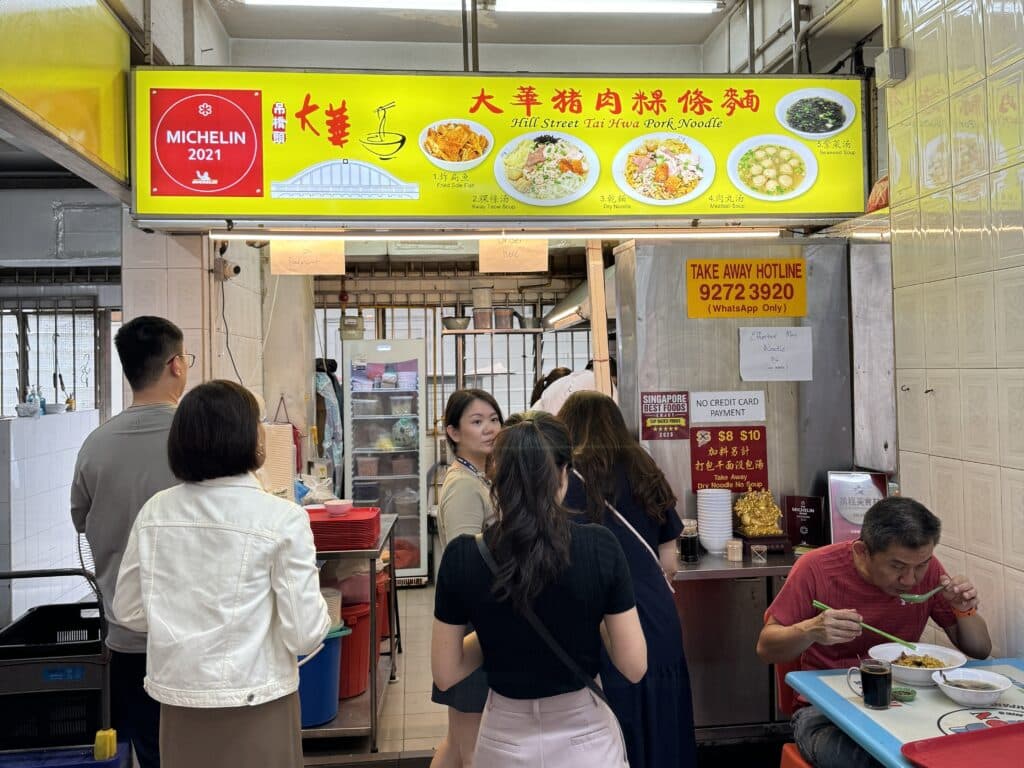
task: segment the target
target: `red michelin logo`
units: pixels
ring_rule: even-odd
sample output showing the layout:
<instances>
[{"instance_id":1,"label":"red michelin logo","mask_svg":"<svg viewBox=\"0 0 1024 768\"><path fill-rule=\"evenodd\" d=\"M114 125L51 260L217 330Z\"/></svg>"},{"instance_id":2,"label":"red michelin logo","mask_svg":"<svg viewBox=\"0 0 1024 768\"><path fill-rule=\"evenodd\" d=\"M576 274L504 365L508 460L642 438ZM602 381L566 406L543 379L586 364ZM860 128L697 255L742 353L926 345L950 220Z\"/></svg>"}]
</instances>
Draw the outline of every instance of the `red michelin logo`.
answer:
<instances>
[{"instance_id":1,"label":"red michelin logo","mask_svg":"<svg viewBox=\"0 0 1024 768\"><path fill-rule=\"evenodd\" d=\"M249 90L152 89L150 94L151 136L151 194L155 196L204 196L259 197L263 195L262 145L260 132L261 92Z\"/></svg>"}]
</instances>

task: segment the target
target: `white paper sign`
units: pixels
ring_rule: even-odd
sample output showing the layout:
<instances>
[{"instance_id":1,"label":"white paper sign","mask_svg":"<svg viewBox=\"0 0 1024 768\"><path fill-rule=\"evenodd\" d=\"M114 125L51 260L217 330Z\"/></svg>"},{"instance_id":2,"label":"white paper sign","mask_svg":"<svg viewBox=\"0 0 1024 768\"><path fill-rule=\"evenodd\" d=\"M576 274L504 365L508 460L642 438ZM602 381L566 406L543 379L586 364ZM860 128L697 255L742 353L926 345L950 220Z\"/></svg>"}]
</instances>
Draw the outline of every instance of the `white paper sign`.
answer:
<instances>
[{"instance_id":1,"label":"white paper sign","mask_svg":"<svg viewBox=\"0 0 1024 768\"><path fill-rule=\"evenodd\" d=\"M812 381L812 327L774 327L744 328L740 327L739 332L740 373L742 381Z\"/></svg>"},{"instance_id":2,"label":"white paper sign","mask_svg":"<svg viewBox=\"0 0 1024 768\"><path fill-rule=\"evenodd\" d=\"M490 273L546 272L548 268L548 240L538 239L493 238L479 240L479 273Z\"/></svg>"},{"instance_id":3,"label":"white paper sign","mask_svg":"<svg viewBox=\"0 0 1024 768\"><path fill-rule=\"evenodd\" d=\"M763 391L727 391L723 392L693 392L690 396L691 424L729 423L743 423L765 421L765 396Z\"/></svg>"},{"instance_id":4,"label":"white paper sign","mask_svg":"<svg viewBox=\"0 0 1024 768\"><path fill-rule=\"evenodd\" d=\"M283 275L328 275L345 273L345 244L343 240L326 239L286 240L272 240L270 246L270 274Z\"/></svg>"}]
</instances>

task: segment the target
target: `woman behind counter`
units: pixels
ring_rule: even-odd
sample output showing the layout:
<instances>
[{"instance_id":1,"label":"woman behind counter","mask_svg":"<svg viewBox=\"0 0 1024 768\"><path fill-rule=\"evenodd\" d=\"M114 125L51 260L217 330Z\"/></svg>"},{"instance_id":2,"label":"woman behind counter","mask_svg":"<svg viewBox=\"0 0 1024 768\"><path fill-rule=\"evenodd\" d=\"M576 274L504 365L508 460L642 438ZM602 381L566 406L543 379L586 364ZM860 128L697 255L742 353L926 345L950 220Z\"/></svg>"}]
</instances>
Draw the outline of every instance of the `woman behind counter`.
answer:
<instances>
[{"instance_id":1,"label":"woman behind counter","mask_svg":"<svg viewBox=\"0 0 1024 768\"><path fill-rule=\"evenodd\" d=\"M610 658L629 680L640 680L646 669L646 650L623 552L613 535L599 525L570 525L563 502L571 453L567 430L557 419L545 412L512 418L495 440L492 493L499 519L479 536L495 563L489 567L476 537L461 535L450 542L441 561L436 588L431 657L433 677L438 686L446 690L483 662L491 686L476 747L475 764L483 768L511 768L515 766L557 766L561 768L611 768L625 764L625 751L616 717L586 685L600 669L601 627L605 625ZM558 657L525 616L529 608L579 669L574 671ZM464 637L469 622L477 631Z\"/></svg>"},{"instance_id":2,"label":"woman behind counter","mask_svg":"<svg viewBox=\"0 0 1024 768\"><path fill-rule=\"evenodd\" d=\"M477 534L492 521L493 511L490 494L490 484L486 477L486 467L496 437L503 423L500 407L491 394L478 388L453 391L446 404L445 417L446 438L454 458L446 475L439 497L438 518L441 546L446 547L450 540L464 533ZM431 701L448 707L448 733L436 749L431 768L467 768L471 765L481 718L488 693L487 677L481 667L445 692L433 685Z\"/></svg>"},{"instance_id":3,"label":"woman behind counter","mask_svg":"<svg viewBox=\"0 0 1024 768\"><path fill-rule=\"evenodd\" d=\"M182 483L155 495L143 506L132 529L118 577L113 610L122 625L148 634L146 692L161 704L160 748L162 768L222 768L229 765L250 768L302 768L297 656L312 653L328 632L330 621L319 587L313 539L306 513L299 506L264 492L251 472L263 465L264 451L257 401L248 390L230 381L210 381L191 390L179 404L167 438L170 468Z\"/></svg>"},{"instance_id":4,"label":"woman behind counter","mask_svg":"<svg viewBox=\"0 0 1024 768\"><path fill-rule=\"evenodd\" d=\"M690 684L683 646L681 628L667 574L674 574L677 564L676 541L682 527L675 509L676 498L660 469L629 433L617 404L610 398L597 392L578 392L570 396L558 413L573 438L573 469L565 504L572 510L585 511L587 521L601 523L614 533L627 556L639 614L648 647L648 674L635 686L620 675L606 655L602 660L601 679L613 710L622 724L632 768L696 767L696 750ZM627 522L623 521L606 505L610 504Z\"/></svg>"}]
</instances>

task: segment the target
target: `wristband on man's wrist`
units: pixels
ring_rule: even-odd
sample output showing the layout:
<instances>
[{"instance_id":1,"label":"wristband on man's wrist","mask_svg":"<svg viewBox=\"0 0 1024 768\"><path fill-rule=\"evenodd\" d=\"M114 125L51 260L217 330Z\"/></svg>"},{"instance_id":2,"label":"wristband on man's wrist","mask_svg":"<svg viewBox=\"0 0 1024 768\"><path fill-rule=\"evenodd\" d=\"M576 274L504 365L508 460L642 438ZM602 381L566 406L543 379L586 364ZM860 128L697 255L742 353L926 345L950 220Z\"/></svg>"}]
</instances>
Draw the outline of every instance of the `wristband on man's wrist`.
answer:
<instances>
[{"instance_id":1,"label":"wristband on man's wrist","mask_svg":"<svg viewBox=\"0 0 1024 768\"><path fill-rule=\"evenodd\" d=\"M954 607L953 610L955 617L959 618L963 618L973 616L977 613L977 607L972 607L966 610L961 610Z\"/></svg>"}]
</instances>

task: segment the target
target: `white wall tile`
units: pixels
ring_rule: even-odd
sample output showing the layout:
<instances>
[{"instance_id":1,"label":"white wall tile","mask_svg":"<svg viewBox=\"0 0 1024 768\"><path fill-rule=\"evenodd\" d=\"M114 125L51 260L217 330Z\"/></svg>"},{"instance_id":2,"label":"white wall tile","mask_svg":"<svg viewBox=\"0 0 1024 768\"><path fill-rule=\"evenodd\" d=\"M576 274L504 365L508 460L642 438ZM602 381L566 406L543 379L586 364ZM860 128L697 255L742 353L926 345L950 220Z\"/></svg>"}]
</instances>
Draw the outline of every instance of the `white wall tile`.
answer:
<instances>
[{"instance_id":1,"label":"white wall tile","mask_svg":"<svg viewBox=\"0 0 1024 768\"><path fill-rule=\"evenodd\" d=\"M897 368L925 368L924 286L918 285L894 290L895 355Z\"/></svg>"},{"instance_id":2,"label":"white wall tile","mask_svg":"<svg viewBox=\"0 0 1024 768\"><path fill-rule=\"evenodd\" d=\"M1000 367L1024 367L1024 267L999 271L995 283L995 309L997 362Z\"/></svg>"},{"instance_id":3,"label":"white wall tile","mask_svg":"<svg viewBox=\"0 0 1024 768\"><path fill-rule=\"evenodd\" d=\"M925 393L926 385L925 371L921 369L899 369L896 374L897 390L897 408L899 448L904 451L927 453L930 443L928 429L928 419Z\"/></svg>"},{"instance_id":4,"label":"white wall tile","mask_svg":"<svg viewBox=\"0 0 1024 768\"><path fill-rule=\"evenodd\" d=\"M167 271L163 269L132 269L122 269L123 315L124 322L139 316L152 315L167 317Z\"/></svg>"},{"instance_id":5,"label":"white wall tile","mask_svg":"<svg viewBox=\"0 0 1024 768\"><path fill-rule=\"evenodd\" d=\"M139 268L165 268L167 262L166 245L168 237L159 233L147 234L134 225L129 211L126 206L123 210L122 225L122 269Z\"/></svg>"},{"instance_id":6,"label":"white wall tile","mask_svg":"<svg viewBox=\"0 0 1024 768\"><path fill-rule=\"evenodd\" d=\"M918 25L915 30L914 59L916 73L917 103L919 111L949 95L947 59L947 47L945 17L940 14L920 23L921 17L918 13Z\"/></svg>"},{"instance_id":7,"label":"white wall tile","mask_svg":"<svg viewBox=\"0 0 1024 768\"><path fill-rule=\"evenodd\" d=\"M951 278L956 274L956 269L953 230L953 215L952 190L946 190L920 199L922 236L921 245L925 281L933 281Z\"/></svg>"},{"instance_id":8,"label":"white wall tile","mask_svg":"<svg viewBox=\"0 0 1024 768\"><path fill-rule=\"evenodd\" d=\"M202 269L203 265L202 255L203 249L203 240L201 236L195 235L186 236L171 236L166 239L167 268Z\"/></svg>"},{"instance_id":9,"label":"white wall tile","mask_svg":"<svg viewBox=\"0 0 1024 768\"><path fill-rule=\"evenodd\" d=\"M1024 200L1024 164L991 174L991 216L995 263L996 269L1020 266L1024 266Z\"/></svg>"},{"instance_id":10,"label":"white wall tile","mask_svg":"<svg viewBox=\"0 0 1024 768\"><path fill-rule=\"evenodd\" d=\"M1003 561L1005 565L1024 570L1024 471L1002 468L1001 473L1002 501Z\"/></svg>"},{"instance_id":11,"label":"white wall tile","mask_svg":"<svg viewBox=\"0 0 1024 768\"><path fill-rule=\"evenodd\" d=\"M1003 519L1002 512L1002 493L999 467L986 464L963 463L963 534L966 552L997 562L1002 562Z\"/></svg>"},{"instance_id":12,"label":"white wall tile","mask_svg":"<svg viewBox=\"0 0 1024 768\"><path fill-rule=\"evenodd\" d=\"M921 166L920 193L925 195L951 186L952 170L950 131L950 109L949 100L943 99L919 111L917 119L918 133L918 142Z\"/></svg>"},{"instance_id":13,"label":"white wall tile","mask_svg":"<svg viewBox=\"0 0 1024 768\"><path fill-rule=\"evenodd\" d=\"M192 269L167 269L167 303L168 311L167 318L183 329L202 329L204 317L203 285L207 275L197 267Z\"/></svg>"},{"instance_id":14,"label":"white wall tile","mask_svg":"<svg viewBox=\"0 0 1024 768\"><path fill-rule=\"evenodd\" d=\"M987 82L988 90L990 166L993 171L1006 168L1024 161L1024 59L1018 63L990 77ZM1024 43L1018 42L1019 47L1024 51Z\"/></svg>"},{"instance_id":15,"label":"white wall tile","mask_svg":"<svg viewBox=\"0 0 1024 768\"><path fill-rule=\"evenodd\" d=\"M958 354L957 304L956 289L956 280L943 280L938 282L927 283L924 287L924 321L926 368L951 368L957 366Z\"/></svg>"},{"instance_id":16,"label":"white wall tile","mask_svg":"<svg viewBox=\"0 0 1024 768\"><path fill-rule=\"evenodd\" d=\"M914 13L915 23L918 24L933 16L943 9L944 0L911 0L914 7Z\"/></svg>"},{"instance_id":17,"label":"white wall tile","mask_svg":"<svg viewBox=\"0 0 1024 768\"><path fill-rule=\"evenodd\" d=\"M989 170L989 155L987 109L987 87L983 81L950 96L950 106L953 184L958 184L969 179L986 174Z\"/></svg>"},{"instance_id":18,"label":"white wall tile","mask_svg":"<svg viewBox=\"0 0 1024 768\"><path fill-rule=\"evenodd\" d=\"M1024 56L1024 46L1020 45L1024 37L1024 0L992 0L983 3L983 14L985 18L985 30L988 72L991 74Z\"/></svg>"},{"instance_id":19,"label":"white wall tile","mask_svg":"<svg viewBox=\"0 0 1024 768\"><path fill-rule=\"evenodd\" d=\"M929 369L926 374L927 386L927 401L929 418L930 454L950 458L961 458L962 450L961 401L959 371L946 369L938 370Z\"/></svg>"},{"instance_id":20,"label":"white wall tile","mask_svg":"<svg viewBox=\"0 0 1024 768\"><path fill-rule=\"evenodd\" d=\"M912 118L904 122L891 127L889 133L889 146L890 162L889 164L891 205L896 206L913 201L919 196L919 172L916 118Z\"/></svg>"},{"instance_id":21,"label":"white wall tile","mask_svg":"<svg viewBox=\"0 0 1024 768\"><path fill-rule=\"evenodd\" d=\"M965 552L946 545L943 543L936 547L934 553L948 574L953 577L965 575L967 570L966 561L967 556Z\"/></svg>"},{"instance_id":22,"label":"white wall tile","mask_svg":"<svg viewBox=\"0 0 1024 768\"><path fill-rule=\"evenodd\" d=\"M972 370L962 369L960 373L961 385L961 409L963 429L963 456L965 460L990 464L999 464L999 407L997 377L994 369Z\"/></svg>"},{"instance_id":23,"label":"white wall tile","mask_svg":"<svg viewBox=\"0 0 1024 768\"><path fill-rule=\"evenodd\" d=\"M1024 571L1004 566L1003 572L1005 593L1006 645L1006 655L1024 659Z\"/></svg>"},{"instance_id":24,"label":"white wall tile","mask_svg":"<svg viewBox=\"0 0 1024 768\"><path fill-rule=\"evenodd\" d=\"M912 77L886 89L887 123L890 128L897 124L911 119L916 113L916 89Z\"/></svg>"},{"instance_id":25,"label":"white wall tile","mask_svg":"<svg viewBox=\"0 0 1024 768\"><path fill-rule=\"evenodd\" d=\"M986 71L984 29L984 22L981 10L982 0L962 0L948 4L946 12L947 48L949 54L948 71L949 85L951 92L955 92L982 79Z\"/></svg>"},{"instance_id":26,"label":"white wall tile","mask_svg":"<svg viewBox=\"0 0 1024 768\"><path fill-rule=\"evenodd\" d=\"M996 367L996 306L993 273L988 272L957 278L958 329L959 339L958 359L961 366L979 368Z\"/></svg>"},{"instance_id":27,"label":"white wall tile","mask_svg":"<svg viewBox=\"0 0 1024 768\"><path fill-rule=\"evenodd\" d=\"M980 608L980 612L987 624L992 642L992 656L997 658L1005 655L1006 638L1005 631L1005 591L1003 577L1003 567L998 563L972 555L968 555L966 575L977 589Z\"/></svg>"},{"instance_id":28,"label":"white wall tile","mask_svg":"<svg viewBox=\"0 0 1024 768\"><path fill-rule=\"evenodd\" d=\"M901 495L915 499L930 509L932 508L930 483L931 479L929 456L925 454L905 451L900 451L899 458L899 475Z\"/></svg>"},{"instance_id":29,"label":"white wall tile","mask_svg":"<svg viewBox=\"0 0 1024 768\"><path fill-rule=\"evenodd\" d=\"M1024 369L1000 369L997 373L999 404L1000 461L1003 466L1024 469Z\"/></svg>"},{"instance_id":30,"label":"white wall tile","mask_svg":"<svg viewBox=\"0 0 1024 768\"><path fill-rule=\"evenodd\" d=\"M929 464L930 468L931 510L942 520L942 541L953 548L964 549L966 541L964 535L964 482L962 464L957 460L931 456Z\"/></svg>"}]
</instances>

